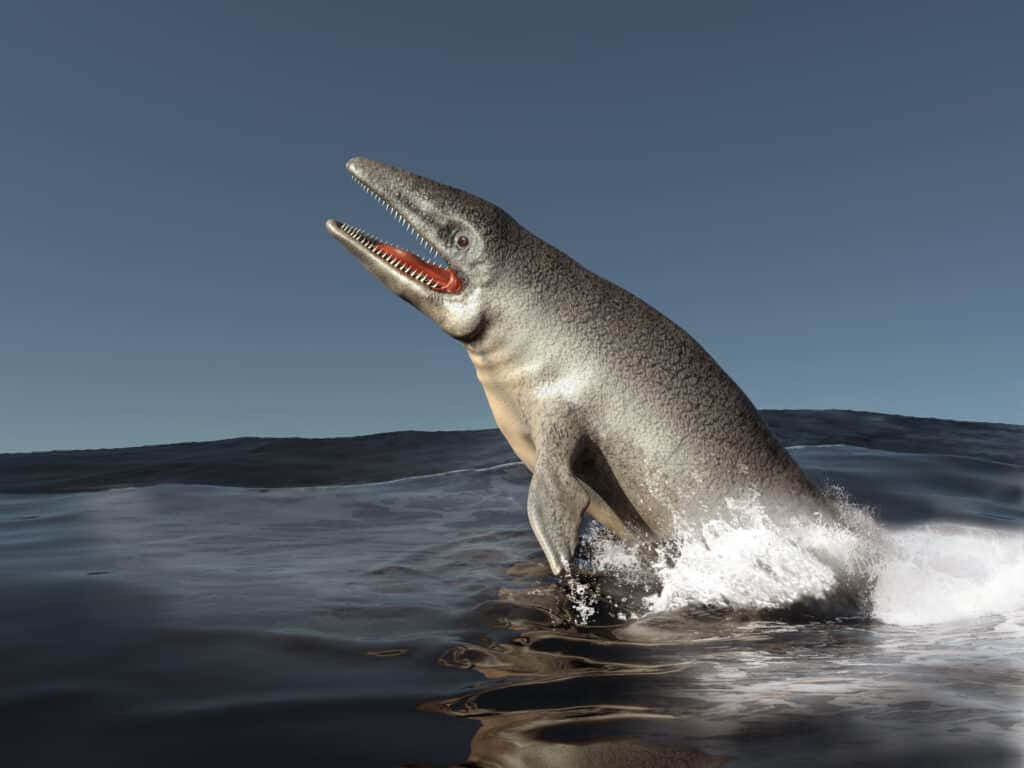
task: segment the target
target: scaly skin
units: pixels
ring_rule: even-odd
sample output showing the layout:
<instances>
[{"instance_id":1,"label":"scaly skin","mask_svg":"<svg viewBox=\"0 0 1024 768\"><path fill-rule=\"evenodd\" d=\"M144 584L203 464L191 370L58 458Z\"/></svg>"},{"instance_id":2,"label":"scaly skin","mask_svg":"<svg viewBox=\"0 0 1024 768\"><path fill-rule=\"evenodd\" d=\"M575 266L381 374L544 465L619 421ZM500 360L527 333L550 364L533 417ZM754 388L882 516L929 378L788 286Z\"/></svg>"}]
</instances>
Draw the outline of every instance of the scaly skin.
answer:
<instances>
[{"instance_id":1,"label":"scaly skin","mask_svg":"<svg viewBox=\"0 0 1024 768\"><path fill-rule=\"evenodd\" d=\"M328 220L328 230L391 290L417 307L466 347L502 434L533 473L528 500L528 519L555 575L570 568L584 511L621 537L700 535L701 523L726 514L726 500L758 496L768 515L782 527L818 514L833 515L832 509L768 430L748 398L693 337L637 297L588 270L527 231L501 209L473 195L396 168L357 157L346 166L354 177L400 214L446 261L462 286L456 293L432 288L394 269L350 236L338 222Z\"/></svg>"}]
</instances>

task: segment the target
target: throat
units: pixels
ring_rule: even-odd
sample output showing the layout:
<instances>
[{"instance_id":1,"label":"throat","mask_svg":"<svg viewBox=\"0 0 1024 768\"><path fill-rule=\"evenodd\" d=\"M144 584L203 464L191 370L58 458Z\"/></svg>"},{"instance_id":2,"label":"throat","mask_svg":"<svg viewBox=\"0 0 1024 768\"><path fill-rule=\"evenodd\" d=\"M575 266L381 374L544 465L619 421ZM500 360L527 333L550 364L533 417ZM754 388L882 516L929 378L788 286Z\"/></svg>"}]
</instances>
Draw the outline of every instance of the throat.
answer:
<instances>
[{"instance_id":1,"label":"throat","mask_svg":"<svg viewBox=\"0 0 1024 768\"><path fill-rule=\"evenodd\" d=\"M481 318L480 322L470 332L459 335L452 334L453 338L465 345L471 344L480 340L487 328L487 323L486 319Z\"/></svg>"}]
</instances>

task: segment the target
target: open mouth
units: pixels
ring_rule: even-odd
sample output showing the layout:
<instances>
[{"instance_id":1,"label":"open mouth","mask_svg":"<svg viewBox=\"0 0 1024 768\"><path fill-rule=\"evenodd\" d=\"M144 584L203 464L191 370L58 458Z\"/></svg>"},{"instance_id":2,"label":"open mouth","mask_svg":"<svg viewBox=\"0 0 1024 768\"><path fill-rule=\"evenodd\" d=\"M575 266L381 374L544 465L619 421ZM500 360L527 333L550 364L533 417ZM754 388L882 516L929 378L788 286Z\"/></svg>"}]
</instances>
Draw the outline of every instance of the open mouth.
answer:
<instances>
[{"instance_id":1,"label":"open mouth","mask_svg":"<svg viewBox=\"0 0 1024 768\"><path fill-rule=\"evenodd\" d=\"M377 238L355 227L330 218L326 223L327 229L334 237L350 247L354 246L368 256L377 259L406 278L419 282L434 291L444 293L458 293L463 286L456 272L447 266ZM362 187L379 202L416 237L424 247L440 261L445 261L436 251L395 208L366 185L357 179Z\"/></svg>"}]
</instances>

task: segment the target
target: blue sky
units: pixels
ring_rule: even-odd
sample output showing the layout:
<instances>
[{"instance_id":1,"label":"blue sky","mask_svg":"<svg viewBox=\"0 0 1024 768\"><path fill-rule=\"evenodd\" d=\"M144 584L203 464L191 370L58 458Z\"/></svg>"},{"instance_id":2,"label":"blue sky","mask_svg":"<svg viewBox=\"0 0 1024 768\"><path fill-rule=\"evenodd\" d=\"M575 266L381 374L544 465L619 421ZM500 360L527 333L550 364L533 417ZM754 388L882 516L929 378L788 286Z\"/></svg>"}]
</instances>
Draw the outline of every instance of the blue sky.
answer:
<instances>
[{"instance_id":1,"label":"blue sky","mask_svg":"<svg viewBox=\"0 0 1024 768\"><path fill-rule=\"evenodd\" d=\"M504 207L529 229L654 305L698 338L761 408L857 408L921 416L1024 423L1024 214L1024 7L1016 3L731 3L584 5L453 3L14 3L5 3L0 24L0 451L101 447L250 435L334 436L393 430L490 427L493 423L465 351L413 308L396 299L322 231L323 218L338 217L402 243L399 228L347 177L345 159L364 154L466 188Z\"/></svg>"}]
</instances>

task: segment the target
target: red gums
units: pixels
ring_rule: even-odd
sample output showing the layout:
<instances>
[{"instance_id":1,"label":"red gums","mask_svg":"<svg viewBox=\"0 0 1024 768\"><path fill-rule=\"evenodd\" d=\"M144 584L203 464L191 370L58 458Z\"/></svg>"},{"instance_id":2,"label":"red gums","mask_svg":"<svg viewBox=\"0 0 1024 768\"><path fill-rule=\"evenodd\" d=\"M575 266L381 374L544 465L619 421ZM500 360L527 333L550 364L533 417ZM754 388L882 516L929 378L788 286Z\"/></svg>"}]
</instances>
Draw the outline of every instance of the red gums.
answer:
<instances>
[{"instance_id":1,"label":"red gums","mask_svg":"<svg viewBox=\"0 0 1024 768\"><path fill-rule=\"evenodd\" d=\"M432 289L442 292L456 293L462 289L461 280L453 270L435 265L421 259L413 253L390 244L384 243L376 243L375 247L410 268L425 275L436 283L438 287Z\"/></svg>"}]
</instances>

